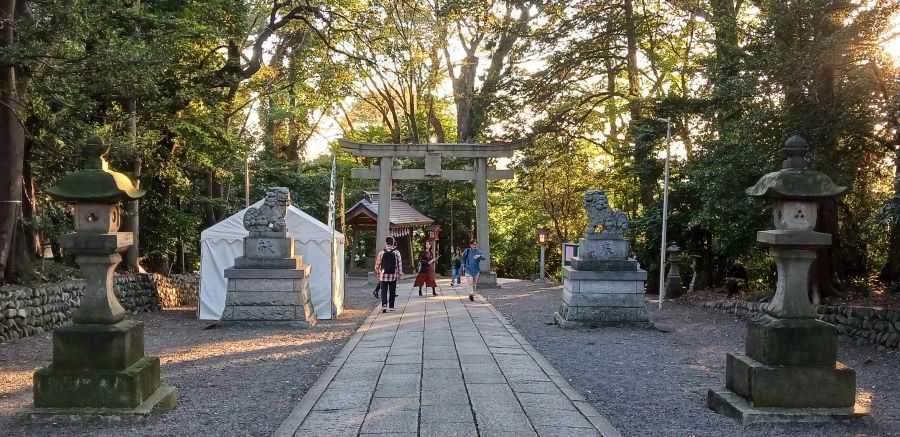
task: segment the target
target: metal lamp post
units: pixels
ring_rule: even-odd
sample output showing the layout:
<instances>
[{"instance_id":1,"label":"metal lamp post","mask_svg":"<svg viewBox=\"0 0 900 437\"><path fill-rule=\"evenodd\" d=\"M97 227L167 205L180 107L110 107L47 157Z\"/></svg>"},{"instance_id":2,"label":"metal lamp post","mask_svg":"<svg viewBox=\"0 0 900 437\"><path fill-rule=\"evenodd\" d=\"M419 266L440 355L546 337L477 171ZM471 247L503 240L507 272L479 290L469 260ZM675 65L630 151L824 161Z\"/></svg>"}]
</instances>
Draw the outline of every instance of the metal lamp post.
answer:
<instances>
[{"instance_id":1,"label":"metal lamp post","mask_svg":"<svg viewBox=\"0 0 900 437\"><path fill-rule=\"evenodd\" d=\"M540 264L539 277L538 282L545 282L545 253L546 247L550 241L550 229L546 228L536 228L537 241L540 246Z\"/></svg>"},{"instance_id":2,"label":"metal lamp post","mask_svg":"<svg viewBox=\"0 0 900 437\"><path fill-rule=\"evenodd\" d=\"M659 121L664 121L667 123L666 144L663 199L662 224L661 234L660 257L659 288L659 295L658 308L661 309L665 298L665 273L667 237L668 203L669 181L670 168L671 134L672 121L670 117L665 118L654 118Z\"/></svg>"}]
</instances>

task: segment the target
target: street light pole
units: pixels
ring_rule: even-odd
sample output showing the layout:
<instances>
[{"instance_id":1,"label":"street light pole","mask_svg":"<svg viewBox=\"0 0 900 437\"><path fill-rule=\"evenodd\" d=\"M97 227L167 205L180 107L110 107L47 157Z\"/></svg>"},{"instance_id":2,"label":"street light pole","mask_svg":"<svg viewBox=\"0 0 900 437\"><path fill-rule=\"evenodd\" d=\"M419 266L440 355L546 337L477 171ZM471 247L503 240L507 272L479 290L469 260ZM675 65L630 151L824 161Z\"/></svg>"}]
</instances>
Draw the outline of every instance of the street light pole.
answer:
<instances>
[{"instance_id":1,"label":"street light pole","mask_svg":"<svg viewBox=\"0 0 900 437\"><path fill-rule=\"evenodd\" d=\"M659 299L658 308L662 309L663 303L665 296L665 264L667 237L668 201L669 184L670 162L671 130L671 116L664 119L658 119L658 120L667 122L666 147L663 202L660 256L659 289Z\"/></svg>"},{"instance_id":2,"label":"street light pole","mask_svg":"<svg viewBox=\"0 0 900 437\"><path fill-rule=\"evenodd\" d=\"M543 245L541 245L540 250L540 275L539 277L541 282L545 281L545 251L546 247Z\"/></svg>"},{"instance_id":3,"label":"street light pole","mask_svg":"<svg viewBox=\"0 0 900 437\"><path fill-rule=\"evenodd\" d=\"M546 228L537 228L536 231L537 238L537 242L540 247L539 279L535 282L545 283L545 255L546 247L549 243L550 229Z\"/></svg>"}]
</instances>

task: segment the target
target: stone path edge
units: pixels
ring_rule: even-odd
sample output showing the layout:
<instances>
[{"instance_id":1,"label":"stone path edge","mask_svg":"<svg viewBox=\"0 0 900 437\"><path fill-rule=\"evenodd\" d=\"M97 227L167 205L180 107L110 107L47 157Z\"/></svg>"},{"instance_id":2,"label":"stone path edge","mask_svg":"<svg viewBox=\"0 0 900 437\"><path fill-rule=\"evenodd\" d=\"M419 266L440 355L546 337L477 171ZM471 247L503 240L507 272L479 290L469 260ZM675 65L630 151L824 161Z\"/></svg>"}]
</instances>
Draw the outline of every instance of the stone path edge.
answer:
<instances>
[{"instance_id":1,"label":"stone path edge","mask_svg":"<svg viewBox=\"0 0 900 437\"><path fill-rule=\"evenodd\" d=\"M376 306L357 331L353 335L339 352L323 373L310 388L272 435L276 437L292 437L300 427L307 416L350 355L374 322L382 307Z\"/></svg>"},{"instance_id":2,"label":"stone path edge","mask_svg":"<svg viewBox=\"0 0 900 437\"><path fill-rule=\"evenodd\" d=\"M529 355L543 370L553 382L570 400L581 413L590 421L603 437L623 437L621 433L601 414L588 402L584 396L572 387L543 355L539 353L503 315L482 295L475 293L475 298L481 303L485 304Z\"/></svg>"}]
</instances>

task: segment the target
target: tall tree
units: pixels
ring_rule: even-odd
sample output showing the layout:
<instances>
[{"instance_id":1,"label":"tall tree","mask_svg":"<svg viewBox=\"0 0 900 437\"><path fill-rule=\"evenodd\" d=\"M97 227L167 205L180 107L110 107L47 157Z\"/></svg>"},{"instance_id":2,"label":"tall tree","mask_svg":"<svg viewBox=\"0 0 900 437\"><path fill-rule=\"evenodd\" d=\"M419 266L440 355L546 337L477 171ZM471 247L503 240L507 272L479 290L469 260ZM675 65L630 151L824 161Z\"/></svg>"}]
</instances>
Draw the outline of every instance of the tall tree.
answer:
<instances>
[{"instance_id":1,"label":"tall tree","mask_svg":"<svg viewBox=\"0 0 900 437\"><path fill-rule=\"evenodd\" d=\"M15 63L13 59L0 59L0 285L28 271L29 267L30 254L27 248L23 225L23 176L25 153L25 138L23 109L22 100L27 89L29 77L23 65ZM17 29L22 21L28 17L29 4L23 0L1 0L0 7L0 52L11 52L18 38Z\"/></svg>"}]
</instances>

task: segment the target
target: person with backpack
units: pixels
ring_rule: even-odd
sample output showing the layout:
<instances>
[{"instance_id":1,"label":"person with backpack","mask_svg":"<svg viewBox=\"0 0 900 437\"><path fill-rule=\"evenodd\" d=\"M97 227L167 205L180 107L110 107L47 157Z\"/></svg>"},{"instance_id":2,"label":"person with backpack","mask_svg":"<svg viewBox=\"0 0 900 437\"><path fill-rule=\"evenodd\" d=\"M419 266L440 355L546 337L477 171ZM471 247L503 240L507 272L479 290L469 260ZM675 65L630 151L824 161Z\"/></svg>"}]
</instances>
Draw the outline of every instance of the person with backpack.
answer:
<instances>
[{"instance_id":1,"label":"person with backpack","mask_svg":"<svg viewBox=\"0 0 900 437\"><path fill-rule=\"evenodd\" d=\"M461 257L461 262L464 272L469 275L469 282L472 288L472 291L469 295L469 300L474 302L474 294L477 288L477 284L480 273L480 262L487 259L487 257L484 252L477 248L478 244L476 240L471 240L469 248L465 249Z\"/></svg>"},{"instance_id":2,"label":"person with backpack","mask_svg":"<svg viewBox=\"0 0 900 437\"><path fill-rule=\"evenodd\" d=\"M462 265L461 262L461 248L457 246L454 248L453 253L451 259L451 266L452 270L451 279L451 287L455 286L460 284L460 277Z\"/></svg>"},{"instance_id":3,"label":"person with backpack","mask_svg":"<svg viewBox=\"0 0 900 437\"><path fill-rule=\"evenodd\" d=\"M395 247L395 240L393 236L388 236L385 240L385 245L384 250L380 251L376 257L375 270L381 285L382 314L388 311L393 311L396 297L396 290L397 282L403 278L402 266L400 253Z\"/></svg>"}]
</instances>

